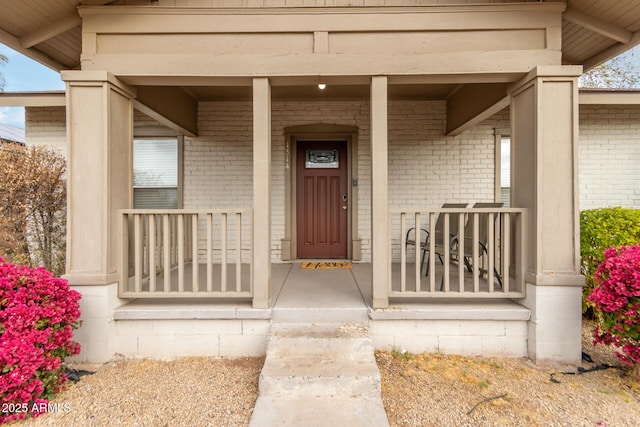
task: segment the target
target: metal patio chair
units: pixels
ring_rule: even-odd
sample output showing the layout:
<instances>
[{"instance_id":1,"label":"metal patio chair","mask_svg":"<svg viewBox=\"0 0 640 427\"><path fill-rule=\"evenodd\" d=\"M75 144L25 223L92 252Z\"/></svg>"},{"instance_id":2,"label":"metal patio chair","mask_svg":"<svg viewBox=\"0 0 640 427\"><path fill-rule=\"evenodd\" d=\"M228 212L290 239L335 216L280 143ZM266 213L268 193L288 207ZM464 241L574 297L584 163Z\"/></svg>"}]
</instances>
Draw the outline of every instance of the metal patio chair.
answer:
<instances>
[{"instance_id":1,"label":"metal patio chair","mask_svg":"<svg viewBox=\"0 0 640 427\"><path fill-rule=\"evenodd\" d=\"M421 228L419 233L416 233L415 227L409 229L406 234L405 247L411 246L415 246L418 251L417 240L419 243L419 248L422 252L421 261L421 272L423 267L427 252L429 252L430 238L430 234L428 230ZM435 226L435 253L438 257L441 263L444 263L443 259L444 241L444 224L445 214L439 214ZM449 213L449 235L448 237L449 245L450 250L455 243L459 232L458 226L459 224L459 213ZM469 205L466 203L444 203L441 208L465 208ZM425 275L428 276L430 267L428 259L427 266ZM413 232L413 238L410 237Z\"/></svg>"},{"instance_id":2,"label":"metal patio chair","mask_svg":"<svg viewBox=\"0 0 640 427\"><path fill-rule=\"evenodd\" d=\"M464 248L463 261L468 272L473 272L473 226L474 221L470 216L466 223L464 230ZM487 218L489 214L485 213L479 214L478 235L478 239L479 259L488 255L488 251L495 249L488 246L489 239L487 223ZM503 203L490 203L480 202L474 204L472 208L499 208L503 207ZM500 287L502 287L502 277L494 264L492 267ZM457 246L459 244L456 235L454 244Z\"/></svg>"}]
</instances>

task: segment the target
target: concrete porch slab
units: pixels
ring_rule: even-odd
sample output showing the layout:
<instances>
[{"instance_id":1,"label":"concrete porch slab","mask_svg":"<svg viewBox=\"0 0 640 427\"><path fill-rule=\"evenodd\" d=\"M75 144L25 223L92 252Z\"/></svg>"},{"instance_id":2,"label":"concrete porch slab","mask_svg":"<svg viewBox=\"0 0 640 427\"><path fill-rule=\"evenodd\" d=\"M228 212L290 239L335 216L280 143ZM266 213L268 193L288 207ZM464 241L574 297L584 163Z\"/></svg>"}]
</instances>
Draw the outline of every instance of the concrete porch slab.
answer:
<instances>
[{"instance_id":1,"label":"concrete porch slab","mask_svg":"<svg viewBox=\"0 0 640 427\"><path fill-rule=\"evenodd\" d=\"M302 322L363 323L368 320L366 303L350 269L320 270L300 269L300 263L291 263L291 269L273 306L273 322Z\"/></svg>"}]
</instances>

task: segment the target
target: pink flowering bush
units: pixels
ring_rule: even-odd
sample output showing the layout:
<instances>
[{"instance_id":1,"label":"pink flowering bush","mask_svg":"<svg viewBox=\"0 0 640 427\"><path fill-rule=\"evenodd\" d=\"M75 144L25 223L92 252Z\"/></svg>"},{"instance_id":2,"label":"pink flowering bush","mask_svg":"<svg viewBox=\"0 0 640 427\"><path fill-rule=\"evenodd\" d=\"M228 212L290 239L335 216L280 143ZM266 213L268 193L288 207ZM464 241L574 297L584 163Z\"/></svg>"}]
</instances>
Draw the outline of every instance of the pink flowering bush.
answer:
<instances>
[{"instance_id":1,"label":"pink flowering bush","mask_svg":"<svg viewBox=\"0 0 640 427\"><path fill-rule=\"evenodd\" d=\"M39 411L63 386L67 378L63 371L63 362L65 357L78 354L80 350L80 345L72 340L73 332L78 326L80 293L70 289L66 280L54 277L42 267L34 268L6 263L0 257L0 396L2 408L0 415L0 424L12 420L39 415Z\"/></svg>"},{"instance_id":2,"label":"pink flowering bush","mask_svg":"<svg viewBox=\"0 0 640 427\"><path fill-rule=\"evenodd\" d=\"M599 311L600 324L594 330L594 343L612 344L622 351L617 353L621 361L629 365L640 366L640 246L627 246L618 248L613 247L608 249L604 253L604 260L598 268L595 274L596 286L587 299L594 303Z\"/></svg>"}]
</instances>

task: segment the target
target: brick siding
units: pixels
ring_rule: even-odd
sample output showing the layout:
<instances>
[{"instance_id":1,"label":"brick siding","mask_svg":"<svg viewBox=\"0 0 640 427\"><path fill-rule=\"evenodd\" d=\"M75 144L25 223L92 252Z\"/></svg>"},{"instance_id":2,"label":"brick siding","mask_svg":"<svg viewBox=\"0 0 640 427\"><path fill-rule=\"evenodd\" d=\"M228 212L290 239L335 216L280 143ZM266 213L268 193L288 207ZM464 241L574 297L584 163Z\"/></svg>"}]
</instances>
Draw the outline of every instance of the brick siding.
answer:
<instances>
[{"instance_id":1,"label":"brick siding","mask_svg":"<svg viewBox=\"0 0 640 427\"><path fill-rule=\"evenodd\" d=\"M580 180L580 210L611 206L618 206L640 208L640 106L580 106L580 141L579 148Z\"/></svg>"},{"instance_id":2,"label":"brick siding","mask_svg":"<svg viewBox=\"0 0 640 427\"><path fill-rule=\"evenodd\" d=\"M509 110L505 110L456 137L444 136L446 106L443 101L404 101L389 101L389 203L392 208L435 208L446 202L461 202L492 201L494 196L494 128L509 128ZM199 137L185 137L184 152L184 208L248 208L252 206L252 103L248 101L231 102L202 102L199 106ZM580 112L580 209L618 205L640 208L640 110L640 106L582 106ZM272 244L274 262L281 259L281 240L284 236L285 199L285 127L317 123L348 125L358 127L358 231L361 239L363 261L371 260L370 212L371 181L370 176L370 117L368 100L296 101L273 100L272 107ZM28 107L26 111L27 144L49 144L66 154L65 107ZM158 126L157 122L136 111L136 126Z\"/></svg>"}]
</instances>

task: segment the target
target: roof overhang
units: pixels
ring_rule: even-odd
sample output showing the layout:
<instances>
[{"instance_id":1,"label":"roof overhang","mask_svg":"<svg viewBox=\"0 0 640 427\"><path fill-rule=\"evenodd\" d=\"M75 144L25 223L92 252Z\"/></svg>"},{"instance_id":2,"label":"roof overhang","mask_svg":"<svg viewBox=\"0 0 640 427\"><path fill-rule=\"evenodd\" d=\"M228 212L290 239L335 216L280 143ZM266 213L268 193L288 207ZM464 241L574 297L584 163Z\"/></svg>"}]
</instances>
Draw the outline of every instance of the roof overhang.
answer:
<instances>
[{"instance_id":1,"label":"roof overhang","mask_svg":"<svg viewBox=\"0 0 640 427\"><path fill-rule=\"evenodd\" d=\"M57 107L66 105L65 95L65 91L59 91L22 92L0 92L0 106L11 107Z\"/></svg>"}]
</instances>

